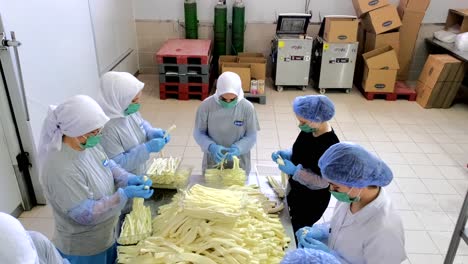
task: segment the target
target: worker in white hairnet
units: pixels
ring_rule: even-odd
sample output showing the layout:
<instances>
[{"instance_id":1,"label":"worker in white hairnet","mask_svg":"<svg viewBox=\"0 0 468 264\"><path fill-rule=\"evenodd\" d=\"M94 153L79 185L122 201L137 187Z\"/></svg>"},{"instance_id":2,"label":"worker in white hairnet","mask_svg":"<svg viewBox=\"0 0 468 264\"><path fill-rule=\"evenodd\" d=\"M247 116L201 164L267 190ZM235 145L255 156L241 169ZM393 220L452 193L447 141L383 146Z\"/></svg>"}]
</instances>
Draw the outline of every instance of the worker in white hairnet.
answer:
<instances>
[{"instance_id":1,"label":"worker in white hairnet","mask_svg":"<svg viewBox=\"0 0 468 264\"><path fill-rule=\"evenodd\" d=\"M147 162L152 152L159 152L171 138L168 134L165 138L165 131L161 129L152 127L150 123L143 119L139 111L141 105L140 102L144 84L131 74L126 72L107 72L102 77L99 102L106 115L111 119L105 126L102 132L103 135L101 143L108 156L123 168L137 175L145 174L147 170Z\"/></svg>"},{"instance_id":2,"label":"worker in white hairnet","mask_svg":"<svg viewBox=\"0 0 468 264\"><path fill-rule=\"evenodd\" d=\"M204 153L203 162L203 172L206 168L210 168L219 163L225 158L230 164L233 156L238 156L240 160L240 166L249 175L251 167L250 151L256 142L257 133L259 126L256 113L253 105L245 99L240 78L236 73L230 72L224 72L219 77L217 83L217 88L215 94L204 100L197 110L195 126L193 134L196 141L200 146ZM225 167L232 166L228 163Z\"/></svg>"},{"instance_id":3,"label":"worker in white hairnet","mask_svg":"<svg viewBox=\"0 0 468 264\"><path fill-rule=\"evenodd\" d=\"M318 163L319 159L326 150L333 145L339 142L338 138L330 123L335 114L335 108L333 102L327 97L323 95L308 95L296 97L293 103L293 110L299 123L300 132L291 149L280 150L272 153L272 161L277 162L280 156L284 162L284 165L278 164L279 169L284 173L290 176L289 181L290 191L287 195L287 200L293 228L294 232L305 226L310 226L319 221L327 208L331 197L328 187L328 182L322 178Z\"/></svg>"},{"instance_id":4,"label":"worker in white hairnet","mask_svg":"<svg viewBox=\"0 0 468 264\"><path fill-rule=\"evenodd\" d=\"M72 264L89 263L114 263L116 258L115 231L117 221L128 199L136 197L149 198L154 192L148 188L152 181L145 181L141 178L125 171L112 160L108 158L100 144L101 130L109 119L104 113L99 105L92 98L82 95L78 95L70 98L58 106L51 106L43 125L39 149L39 155L41 159L41 180L46 198L52 207L55 221L54 243L63 257L68 259Z\"/></svg>"},{"instance_id":5,"label":"worker in white hairnet","mask_svg":"<svg viewBox=\"0 0 468 264\"><path fill-rule=\"evenodd\" d=\"M401 263L406 259L404 230L401 219L394 207L389 196L384 187L389 185L393 178L392 171L383 161L360 146L352 143L343 142L334 145L327 150L319 160L319 166L322 173L322 177L330 183L330 192L338 201L331 222L302 228L296 232L300 247L316 249L335 255L342 263L363 264L376 263L387 264Z\"/></svg>"},{"instance_id":6,"label":"worker in white hairnet","mask_svg":"<svg viewBox=\"0 0 468 264\"><path fill-rule=\"evenodd\" d=\"M26 231L18 220L10 215L0 212L0 244L2 245L0 248L0 263L23 264L69 264L69 261L63 258L52 243L52 242L39 232L31 231Z\"/></svg>"}]
</instances>

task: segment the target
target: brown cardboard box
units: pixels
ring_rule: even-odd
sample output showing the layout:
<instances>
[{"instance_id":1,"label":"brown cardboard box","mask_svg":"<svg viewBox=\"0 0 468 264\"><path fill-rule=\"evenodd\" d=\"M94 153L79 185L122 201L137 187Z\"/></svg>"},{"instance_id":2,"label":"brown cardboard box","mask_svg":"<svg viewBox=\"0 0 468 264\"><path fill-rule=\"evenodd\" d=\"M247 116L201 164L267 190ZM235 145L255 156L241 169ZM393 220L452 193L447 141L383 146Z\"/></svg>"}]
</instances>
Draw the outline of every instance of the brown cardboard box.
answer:
<instances>
[{"instance_id":1,"label":"brown cardboard box","mask_svg":"<svg viewBox=\"0 0 468 264\"><path fill-rule=\"evenodd\" d=\"M222 72L224 72L228 71L236 73L240 76L242 84L243 91L248 93L249 91L250 93L250 81L251 77L250 70L251 72L250 66L249 64L237 63L223 63L222 68Z\"/></svg>"},{"instance_id":2,"label":"brown cardboard box","mask_svg":"<svg viewBox=\"0 0 468 264\"><path fill-rule=\"evenodd\" d=\"M364 70L364 60L362 56L363 53L365 53L366 33L361 23L360 22L358 29L358 42L359 42L357 54L356 63L353 82L356 86L360 87L362 83L363 76Z\"/></svg>"},{"instance_id":3,"label":"brown cardboard box","mask_svg":"<svg viewBox=\"0 0 468 264\"><path fill-rule=\"evenodd\" d=\"M427 9L431 1L429 0L400 0L399 7L399 9L409 9L415 11L425 12Z\"/></svg>"},{"instance_id":4,"label":"brown cardboard box","mask_svg":"<svg viewBox=\"0 0 468 264\"><path fill-rule=\"evenodd\" d=\"M425 108L433 108L450 107L457 92L464 75L465 69L462 62L449 55L442 54L440 55L429 55L429 56L419 77L419 89L422 94L418 96L419 100L418 103Z\"/></svg>"},{"instance_id":5,"label":"brown cardboard box","mask_svg":"<svg viewBox=\"0 0 468 264\"><path fill-rule=\"evenodd\" d=\"M221 74L222 67L223 63L236 63L238 61L238 57L233 55L221 55L220 57L219 55L218 66L218 73Z\"/></svg>"},{"instance_id":6,"label":"brown cardboard box","mask_svg":"<svg viewBox=\"0 0 468 264\"><path fill-rule=\"evenodd\" d=\"M441 107L444 108L450 108L460 88L462 83L460 82L454 82L450 84L452 85L448 91L443 103L442 103Z\"/></svg>"},{"instance_id":7,"label":"brown cardboard box","mask_svg":"<svg viewBox=\"0 0 468 264\"><path fill-rule=\"evenodd\" d=\"M437 96L434 96L432 107L436 108L440 108L442 107L447 96L453 87L454 83L455 82L440 82L442 85Z\"/></svg>"},{"instance_id":8,"label":"brown cardboard box","mask_svg":"<svg viewBox=\"0 0 468 264\"><path fill-rule=\"evenodd\" d=\"M363 56L365 63L364 75L363 80L363 87L364 91L369 92L393 92L395 85L397 71L399 68L397 56L395 52L392 47L387 45L381 48L376 49L366 53Z\"/></svg>"},{"instance_id":9,"label":"brown cardboard box","mask_svg":"<svg viewBox=\"0 0 468 264\"><path fill-rule=\"evenodd\" d=\"M468 32L468 9L449 9L448 15L447 17L446 24L445 28L448 29L453 26L459 25L460 27L460 33Z\"/></svg>"},{"instance_id":10,"label":"brown cardboard box","mask_svg":"<svg viewBox=\"0 0 468 264\"><path fill-rule=\"evenodd\" d=\"M387 5L387 6L371 11L365 15L362 21L365 26L366 30L379 34L393 30L399 28L401 25L401 21L396 7L392 5Z\"/></svg>"},{"instance_id":11,"label":"brown cardboard box","mask_svg":"<svg viewBox=\"0 0 468 264\"><path fill-rule=\"evenodd\" d=\"M400 34L399 32L394 32L379 34L378 35L372 32L366 32L365 45L365 52L367 52L384 46L389 45L394 49L397 55L399 54L399 50Z\"/></svg>"},{"instance_id":12,"label":"brown cardboard box","mask_svg":"<svg viewBox=\"0 0 468 264\"><path fill-rule=\"evenodd\" d=\"M241 63L249 64L251 69L251 78L257 80L265 80L266 78L266 59L262 57L239 57L238 59L240 64Z\"/></svg>"},{"instance_id":13,"label":"brown cardboard box","mask_svg":"<svg viewBox=\"0 0 468 264\"><path fill-rule=\"evenodd\" d=\"M238 52L238 57L259 57L264 58L264 57L263 53L246 52L245 52L240 52L239 54Z\"/></svg>"},{"instance_id":14,"label":"brown cardboard box","mask_svg":"<svg viewBox=\"0 0 468 264\"><path fill-rule=\"evenodd\" d=\"M410 10L406 10L402 18L402 25L400 29L400 44L398 57L400 65L400 69L398 73L398 80L407 80L411 64L413 57L414 50L418 36L420 27L425 14L424 12L414 11Z\"/></svg>"},{"instance_id":15,"label":"brown cardboard box","mask_svg":"<svg viewBox=\"0 0 468 264\"><path fill-rule=\"evenodd\" d=\"M353 0L353 5L357 15L360 17L366 13L375 9L388 5L388 1L386 0Z\"/></svg>"},{"instance_id":16,"label":"brown cardboard box","mask_svg":"<svg viewBox=\"0 0 468 264\"><path fill-rule=\"evenodd\" d=\"M434 87L437 82L454 82L458 72L462 64L462 62L456 59L449 55L445 54L438 55L429 55L429 56L418 79L421 82L425 85L430 87Z\"/></svg>"},{"instance_id":17,"label":"brown cardboard box","mask_svg":"<svg viewBox=\"0 0 468 264\"><path fill-rule=\"evenodd\" d=\"M358 20L354 18L327 17L325 21L325 27L324 38L327 42L348 43L356 42L357 40Z\"/></svg>"},{"instance_id":18,"label":"brown cardboard box","mask_svg":"<svg viewBox=\"0 0 468 264\"><path fill-rule=\"evenodd\" d=\"M419 81L416 87L417 96L416 100L418 104L422 106L424 108L432 108L434 103L435 99L444 85L443 81L438 83L433 87L426 86L423 82Z\"/></svg>"},{"instance_id":19,"label":"brown cardboard box","mask_svg":"<svg viewBox=\"0 0 468 264\"><path fill-rule=\"evenodd\" d=\"M443 102L440 106L440 107L445 108L450 108L460 88L462 82L466 73L467 68L464 63L462 63L459 68L453 80L453 82L449 90L447 90L447 94L446 94Z\"/></svg>"}]
</instances>

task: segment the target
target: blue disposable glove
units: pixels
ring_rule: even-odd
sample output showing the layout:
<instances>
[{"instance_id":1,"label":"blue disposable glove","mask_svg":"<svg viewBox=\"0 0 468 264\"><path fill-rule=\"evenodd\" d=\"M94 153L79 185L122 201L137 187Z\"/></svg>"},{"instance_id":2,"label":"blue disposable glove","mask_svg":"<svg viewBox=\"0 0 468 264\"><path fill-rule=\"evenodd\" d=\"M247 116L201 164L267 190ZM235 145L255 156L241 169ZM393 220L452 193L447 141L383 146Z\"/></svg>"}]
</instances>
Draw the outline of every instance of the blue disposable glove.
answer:
<instances>
[{"instance_id":1,"label":"blue disposable glove","mask_svg":"<svg viewBox=\"0 0 468 264\"><path fill-rule=\"evenodd\" d=\"M150 189L151 188L145 189L146 185L139 185L137 186L133 185L129 185L123 189L125 194L129 199L137 197L142 198L148 199L149 198L153 195L154 190Z\"/></svg>"},{"instance_id":2,"label":"blue disposable glove","mask_svg":"<svg viewBox=\"0 0 468 264\"><path fill-rule=\"evenodd\" d=\"M214 143L210 145L208 150L209 150L212 157L215 161L216 163L220 163L224 157L226 152L228 151L228 149L220 145L214 144Z\"/></svg>"},{"instance_id":3,"label":"blue disposable glove","mask_svg":"<svg viewBox=\"0 0 468 264\"><path fill-rule=\"evenodd\" d=\"M327 240L329 236L329 229L328 225L322 224L317 224L309 228L308 226L299 229L295 234L299 242L299 240L303 240L305 239L307 241L313 239L317 240L322 242Z\"/></svg>"},{"instance_id":4,"label":"blue disposable glove","mask_svg":"<svg viewBox=\"0 0 468 264\"><path fill-rule=\"evenodd\" d=\"M298 239L299 248L310 248L312 249L324 251L324 252L332 254L332 253L328 246L321 242L317 240L313 239L308 240L304 239L300 240Z\"/></svg>"},{"instance_id":5,"label":"blue disposable glove","mask_svg":"<svg viewBox=\"0 0 468 264\"><path fill-rule=\"evenodd\" d=\"M131 174L132 175L128 176L128 185L143 185L151 187L152 185L152 180L148 178L145 182L144 180L144 176L138 176Z\"/></svg>"},{"instance_id":6,"label":"blue disposable glove","mask_svg":"<svg viewBox=\"0 0 468 264\"><path fill-rule=\"evenodd\" d=\"M287 159L287 160L291 160L292 153L291 150L282 150L274 152L273 152L271 157L274 162L276 162L279 156L280 157L284 160Z\"/></svg>"},{"instance_id":7,"label":"blue disposable glove","mask_svg":"<svg viewBox=\"0 0 468 264\"><path fill-rule=\"evenodd\" d=\"M157 128L152 128L147 131L147 135L148 139L161 138L163 138L165 131L163 129Z\"/></svg>"},{"instance_id":8,"label":"blue disposable glove","mask_svg":"<svg viewBox=\"0 0 468 264\"><path fill-rule=\"evenodd\" d=\"M280 165L278 166L281 171L289 175L294 175L298 169L298 166L294 165L290 160L284 159L284 165Z\"/></svg>"},{"instance_id":9,"label":"blue disposable glove","mask_svg":"<svg viewBox=\"0 0 468 264\"><path fill-rule=\"evenodd\" d=\"M228 147L226 159L230 161L231 160L233 159L233 156L238 156L236 157L240 156L240 151L238 147L234 145L232 145L229 149Z\"/></svg>"},{"instance_id":10,"label":"blue disposable glove","mask_svg":"<svg viewBox=\"0 0 468 264\"><path fill-rule=\"evenodd\" d=\"M167 142L167 137L166 139L160 138L154 138L156 139L152 139L145 143L146 147L148 152L158 152L165 146Z\"/></svg>"},{"instance_id":11,"label":"blue disposable glove","mask_svg":"<svg viewBox=\"0 0 468 264\"><path fill-rule=\"evenodd\" d=\"M128 176L128 185L142 185L144 184L143 177L141 176L137 176L132 174Z\"/></svg>"}]
</instances>

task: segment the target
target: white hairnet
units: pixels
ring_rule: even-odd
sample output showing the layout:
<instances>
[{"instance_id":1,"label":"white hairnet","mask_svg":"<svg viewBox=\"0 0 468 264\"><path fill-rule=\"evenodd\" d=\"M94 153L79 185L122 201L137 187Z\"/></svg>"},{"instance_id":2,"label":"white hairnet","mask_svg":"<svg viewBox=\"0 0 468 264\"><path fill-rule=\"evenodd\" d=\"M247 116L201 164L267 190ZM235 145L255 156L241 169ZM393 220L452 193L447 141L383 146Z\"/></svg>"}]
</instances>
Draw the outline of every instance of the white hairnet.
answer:
<instances>
[{"instance_id":1,"label":"white hairnet","mask_svg":"<svg viewBox=\"0 0 468 264\"><path fill-rule=\"evenodd\" d=\"M84 135L96 129L103 127L109 119L95 100L88 96L84 95L77 95L68 99L58 106L50 106L49 111L43 123L39 148L39 156L44 158L49 151L61 150L63 134L70 137L76 137Z\"/></svg>"},{"instance_id":2,"label":"white hairnet","mask_svg":"<svg viewBox=\"0 0 468 264\"><path fill-rule=\"evenodd\" d=\"M2 263L10 263L33 264L39 264L39 260L36 249L33 242L31 238L19 221L15 218L7 214L0 212L0 259Z\"/></svg>"},{"instance_id":3,"label":"white hairnet","mask_svg":"<svg viewBox=\"0 0 468 264\"><path fill-rule=\"evenodd\" d=\"M101 85L99 102L104 111L109 118L115 118L124 117L124 113L133 99L144 87L144 83L140 81L135 77L129 73L125 72L115 72L111 71L104 74L101 79Z\"/></svg>"},{"instance_id":4,"label":"white hairnet","mask_svg":"<svg viewBox=\"0 0 468 264\"><path fill-rule=\"evenodd\" d=\"M215 100L219 103L219 97L227 93L231 93L237 95L237 102L239 102L244 99L244 92L243 92L241 80L238 74L231 72L223 72L219 77L216 84Z\"/></svg>"}]
</instances>

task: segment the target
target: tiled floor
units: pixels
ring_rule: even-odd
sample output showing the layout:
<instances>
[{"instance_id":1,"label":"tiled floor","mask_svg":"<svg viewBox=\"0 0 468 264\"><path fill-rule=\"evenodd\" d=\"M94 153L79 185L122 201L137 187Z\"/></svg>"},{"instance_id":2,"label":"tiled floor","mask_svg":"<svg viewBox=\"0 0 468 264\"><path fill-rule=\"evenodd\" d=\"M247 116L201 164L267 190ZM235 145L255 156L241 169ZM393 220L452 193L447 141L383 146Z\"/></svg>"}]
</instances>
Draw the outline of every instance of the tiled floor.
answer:
<instances>
[{"instance_id":1,"label":"tiled floor","mask_svg":"<svg viewBox=\"0 0 468 264\"><path fill-rule=\"evenodd\" d=\"M356 90L349 94L335 92L327 94L336 104L336 116L332 121L333 127L341 140L353 141L359 143L385 160L393 169L395 181L388 187L395 205L402 217L406 234L406 246L409 258L405 263L420 264L442 263L465 194L468 188L468 171L466 167L468 160L468 105L456 105L450 109L422 109L417 103L404 100L390 102L382 100L366 101ZM184 157L183 164L195 166L194 173L200 173L202 153L192 137L195 113L200 101L159 100L156 75L140 75L140 79L146 83L143 102L142 113L153 125L166 129L174 123L178 127L172 134L172 140L165 149L165 153ZM271 152L278 149L291 147L299 130L291 106L292 100L297 96L317 93L313 90L302 91L288 90L279 93L271 89L267 90L267 105L255 105L261 128L257 143L252 152L253 163L273 165L270 159ZM24 213L20 220L28 229L39 230L51 238L53 231L53 221L50 207L37 207L33 211ZM468 247L462 243L459 249L456 263L468 263ZM324 217L325 222L330 220L335 201L332 201Z\"/></svg>"}]
</instances>

